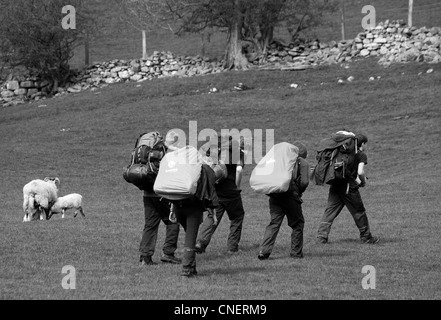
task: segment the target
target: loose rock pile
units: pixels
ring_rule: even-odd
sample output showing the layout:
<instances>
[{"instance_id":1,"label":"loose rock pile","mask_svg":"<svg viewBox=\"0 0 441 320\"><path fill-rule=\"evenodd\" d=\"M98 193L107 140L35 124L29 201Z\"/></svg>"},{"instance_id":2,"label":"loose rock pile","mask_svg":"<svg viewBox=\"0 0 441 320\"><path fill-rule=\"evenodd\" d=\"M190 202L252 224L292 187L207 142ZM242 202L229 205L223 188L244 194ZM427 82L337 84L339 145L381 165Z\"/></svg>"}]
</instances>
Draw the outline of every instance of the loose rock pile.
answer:
<instances>
[{"instance_id":1,"label":"loose rock pile","mask_svg":"<svg viewBox=\"0 0 441 320\"><path fill-rule=\"evenodd\" d=\"M431 63L437 63L441 62L441 27L425 28L407 27L403 21L387 21L378 25L375 29L367 30L358 34L354 39L338 42L322 43L315 41L305 44L293 44L285 45L278 43L273 43L269 51L268 62L273 63L277 63L285 65L285 69L290 66L301 68L301 66L311 66L347 62L359 57L381 56L379 63L386 66L392 63L401 63L413 61L417 61Z\"/></svg>"},{"instance_id":2,"label":"loose rock pile","mask_svg":"<svg viewBox=\"0 0 441 320\"><path fill-rule=\"evenodd\" d=\"M395 63L403 63L413 61L432 63L441 63L441 27L425 28L408 27L401 21L387 21L380 24L374 29L359 33L354 39L345 41L325 43L314 41L309 43L284 45L276 42L270 45L266 65L271 66L276 66L282 70L290 70L303 69L317 65L347 62L358 57L380 56L379 63L385 66ZM114 60L93 65L75 78L70 84L63 88L58 88L57 95L80 92L84 90L100 88L115 83L127 81L135 81L140 82L157 78L178 76L185 77L223 72L222 62L213 62L208 58L200 57L176 56L169 52L154 52L152 56L145 60ZM28 77L8 81L0 87L0 105L6 106L19 104L31 100L44 99L50 90L50 82Z\"/></svg>"}]
</instances>

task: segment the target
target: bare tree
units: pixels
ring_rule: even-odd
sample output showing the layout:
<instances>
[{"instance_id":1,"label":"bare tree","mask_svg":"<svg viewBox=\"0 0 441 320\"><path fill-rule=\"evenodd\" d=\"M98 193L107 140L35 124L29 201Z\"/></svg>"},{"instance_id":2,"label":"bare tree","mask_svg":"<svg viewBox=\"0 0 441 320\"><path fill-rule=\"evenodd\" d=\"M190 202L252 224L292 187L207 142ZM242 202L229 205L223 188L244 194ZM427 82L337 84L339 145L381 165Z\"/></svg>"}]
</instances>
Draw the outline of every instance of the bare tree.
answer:
<instances>
[{"instance_id":1,"label":"bare tree","mask_svg":"<svg viewBox=\"0 0 441 320\"><path fill-rule=\"evenodd\" d=\"M174 13L182 22L180 31L191 32L198 32L203 29L216 27L221 30L226 30L228 37L225 53L225 68L248 69L250 55L246 53L246 48L251 46L254 53L254 59L265 60L267 53L267 48L273 39L275 27L286 26L294 38L303 30L316 26L322 21L325 14L336 10L338 4L336 0L178 0L179 3L186 2L186 6L181 5L180 14Z\"/></svg>"},{"instance_id":2,"label":"bare tree","mask_svg":"<svg viewBox=\"0 0 441 320\"><path fill-rule=\"evenodd\" d=\"M172 11L169 1L163 0L113 0L123 13L120 17L120 19L136 29L142 32L142 37L143 49L142 58L146 60L147 56L146 34L156 31L158 29L163 29L171 31L173 33L178 32L175 30L176 20Z\"/></svg>"},{"instance_id":3,"label":"bare tree","mask_svg":"<svg viewBox=\"0 0 441 320\"><path fill-rule=\"evenodd\" d=\"M291 41L295 41L303 31L316 27L324 22L326 14L336 12L339 6L339 0L293 0L284 12L283 16L281 17L284 22L291 37Z\"/></svg>"},{"instance_id":4,"label":"bare tree","mask_svg":"<svg viewBox=\"0 0 441 320\"><path fill-rule=\"evenodd\" d=\"M249 62L244 53L245 41L243 29L248 6L251 0L183 0L174 2L181 5L173 7L174 16L178 18L181 23L178 33L191 32L200 32L208 28L223 30L227 32L227 40L224 59L224 67L228 69L248 69Z\"/></svg>"},{"instance_id":5,"label":"bare tree","mask_svg":"<svg viewBox=\"0 0 441 320\"><path fill-rule=\"evenodd\" d=\"M123 5L134 23L145 30L153 30L160 27L169 29L176 34L189 33L201 33L205 30L210 29L225 31L227 35L224 63L224 67L228 69L248 69L249 63L246 53L246 47L253 46L257 56L263 59L266 55L266 51L273 38L274 28L285 23L295 34L319 21L321 17L320 14L326 10L334 0L117 0Z\"/></svg>"}]
</instances>

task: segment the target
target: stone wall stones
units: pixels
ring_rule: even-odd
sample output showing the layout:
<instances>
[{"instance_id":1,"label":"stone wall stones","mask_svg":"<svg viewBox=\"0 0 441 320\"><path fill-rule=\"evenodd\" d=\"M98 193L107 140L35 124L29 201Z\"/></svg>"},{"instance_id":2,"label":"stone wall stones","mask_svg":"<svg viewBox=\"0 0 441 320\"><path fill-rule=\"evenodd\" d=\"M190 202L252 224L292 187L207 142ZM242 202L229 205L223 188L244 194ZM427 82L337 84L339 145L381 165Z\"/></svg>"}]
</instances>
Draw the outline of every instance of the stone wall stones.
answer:
<instances>
[{"instance_id":1,"label":"stone wall stones","mask_svg":"<svg viewBox=\"0 0 441 320\"><path fill-rule=\"evenodd\" d=\"M301 70L318 65L348 62L355 58L362 57L379 57L379 63L385 66L395 63L404 63L414 61L430 63L441 63L441 27L425 28L408 27L401 21L388 21L379 24L376 28L359 33L354 39L337 42L322 43L316 40L308 43L284 44L275 42L269 45L267 59L264 65L258 67L276 66L282 70ZM59 88L56 96L69 93L76 93L89 89L93 90L115 83L129 81L139 82L166 77L188 77L223 72L222 62L214 62L207 58L196 56L177 56L169 52L160 52L156 51L146 59L129 60L115 60L95 64L81 73L64 88ZM0 105L7 106L18 104L26 101L42 99L46 98L50 83L33 77L13 79L0 86ZM253 64L260 64L256 60Z\"/></svg>"}]
</instances>

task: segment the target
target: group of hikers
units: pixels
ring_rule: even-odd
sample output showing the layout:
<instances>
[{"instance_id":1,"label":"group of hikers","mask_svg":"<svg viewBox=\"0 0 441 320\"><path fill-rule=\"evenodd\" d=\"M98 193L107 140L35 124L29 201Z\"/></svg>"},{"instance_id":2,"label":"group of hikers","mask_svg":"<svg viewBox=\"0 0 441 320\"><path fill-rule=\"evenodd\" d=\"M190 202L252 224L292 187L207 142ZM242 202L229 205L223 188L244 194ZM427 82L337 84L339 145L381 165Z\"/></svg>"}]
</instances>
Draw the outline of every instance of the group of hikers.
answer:
<instances>
[{"instance_id":1,"label":"group of hikers","mask_svg":"<svg viewBox=\"0 0 441 320\"><path fill-rule=\"evenodd\" d=\"M226 171L223 178L216 181L217 177L208 164L202 164L202 175L205 179L203 184L204 192L209 194L210 201L198 196L178 201L169 200L158 194L153 190L144 190L143 198L145 222L139 249L140 261L143 265L154 265L153 257L155 250L159 227L161 220L166 226L165 240L162 248L161 261L165 263L182 264L181 276L190 277L197 275L196 262L196 254L204 253L226 212L230 222L227 244L228 253L238 253L245 214L241 193L242 174L245 163L245 152L240 141L227 137L227 143L223 144L221 136L217 148L218 158L226 150L227 158L225 165ZM308 154L306 146L299 140L288 146L295 150L295 162L290 173L289 185L284 192L268 193L270 221L266 227L257 257L260 260L268 260L271 254L285 215L288 225L292 229L291 238L290 258L304 258L303 246L304 218L302 211L302 197L314 175L319 173L319 166L311 167L306 159ZM327 243L333 222L345 206L352 216L359 230L361 243L374 244L380 240L371 234L368 218L359 190L366 185L365 167L368 163L365 151L368 140L366 135L353 133L355 152L350 166L345 167L344 179L330 181L327 205L317 230L317 242L323 244ZM175 254L178 246L178 239L181 225L185 232L185 240L182 258L178 258ZM178 149L173 144L175 140L167 136L164 140L164 153ZM240 150L240 161L231 161L236 147ZM339 170L334 163L331 169L326 169L325 175ZM339 148L345 147L334 140ZM210 156L210 148L205 156ZM331 157L337 158L335 151ZM329 155L327 159L329 165L331 159Z\"/></svg>"}]
</instances>

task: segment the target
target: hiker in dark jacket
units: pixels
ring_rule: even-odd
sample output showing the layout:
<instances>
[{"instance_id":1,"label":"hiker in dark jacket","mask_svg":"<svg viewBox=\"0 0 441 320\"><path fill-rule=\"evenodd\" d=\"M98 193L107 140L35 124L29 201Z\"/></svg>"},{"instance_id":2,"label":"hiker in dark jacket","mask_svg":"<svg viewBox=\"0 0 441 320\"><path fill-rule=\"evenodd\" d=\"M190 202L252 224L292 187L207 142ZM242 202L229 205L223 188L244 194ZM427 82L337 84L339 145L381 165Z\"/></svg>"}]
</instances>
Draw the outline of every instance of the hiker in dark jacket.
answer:
<instances>
[{"instance_id":1,"label":"hiker in dark jacket","mask_svg":"<svg viewBox=\"0 0 441 320\"><path fill-rule=\"evenodd\" d=\"M231 135L228 141L223 143L223 139L219 136L218 145L218 157L222 156L223 149L229 158L226 165L228 176L215 185L216 190L219 200L219 204L213 213L208 214L202 225L196 246L197 253L204 253L224 214L226 212L230 221L230 230L227 241L227 245L228 253L234 253L238 252L242 231L242 227L245 214L242 201L240 185L242 174L242 169L244 166L244 152L243 147L239 141L233 141ZM234 150L239 150L239 164L234 158Z\"/></svg>"},{"instance_id":2,"label":"hiker in dark jacket","mask_svg":"<svg viewBox=\"0 0 441 320\"><path fill-rule=\"evenodd\" d=\"M364 153L368 139L365 135L359 134L356 135L358 151L356 154L351 177L347 182L339 183L335 183L330 186L327 206L321 219L317 235L318 243L327 243L332 224L335 219L340 213L345 206L346 206L353 218L359 230L362 243L373 244L378 242L380 238L372 236L366 211L359 190L360 187L364 187L366 183L365 171L364 169L367 164L367 155Z\"/></svg>"},{"instance_id":3,"label":"hiker in dark jacket","mask_svg":"<svg viewBox=\"0 0 441 320\"><path fill-rule=\"evenodd\" d=\"M154 265L152 258L155 250L159 226L162 221L166 226L166 234L164 243L162 248L161 261L167 263L180 264L181 260L175 256L175 252L177 249L177 244L179 235L180 227L178 223L174 223L169 220L170 208L170 203L167 199L161 198L154 192L145 190L143 198L145 223L139 248L140 256L140 262L144 265Z\"/></svg>"},{"instance_id":4,"label":"hiker in dark jacket","mask_svg":"<svg viewBox=\"0 0 441 320\"><path fill-rule=\"evenodd\" d=\"M272 251L279 231L285 215L287 216L288 224L292 229L291 238L291 247L290 256L293 258L303 258L303 241L304 219L302 211L302 196L309 184L309 177L310 169L309 164L306 160L307 154L307 150L303 143L297 141L293 144L299 149L298 159L294 165L293 174L289 191L282 193L269 195L269 201L270 215L271 219L269 224L266 228L257 259L264 260L268 259Z\"/></svg>"}]
</instances>

